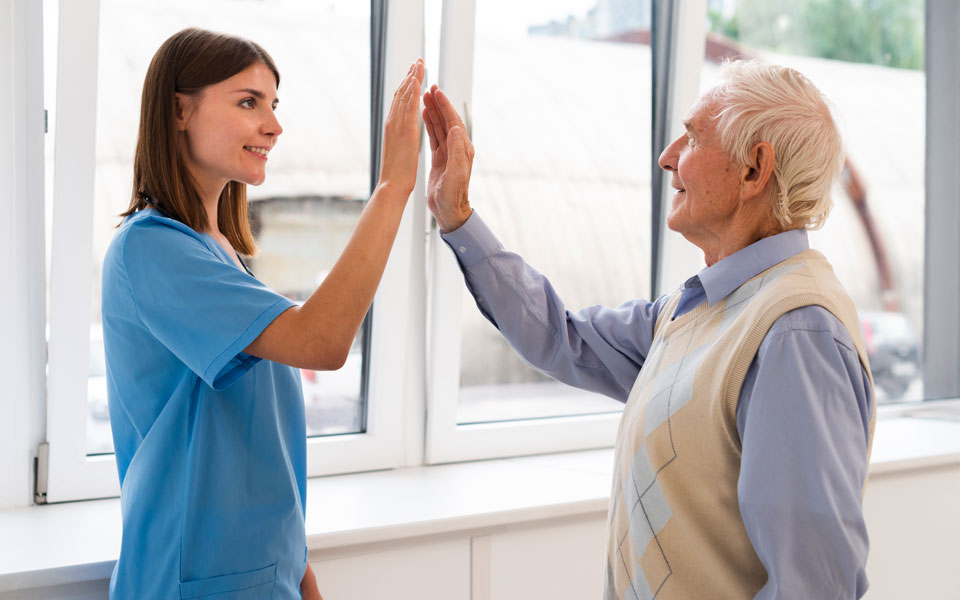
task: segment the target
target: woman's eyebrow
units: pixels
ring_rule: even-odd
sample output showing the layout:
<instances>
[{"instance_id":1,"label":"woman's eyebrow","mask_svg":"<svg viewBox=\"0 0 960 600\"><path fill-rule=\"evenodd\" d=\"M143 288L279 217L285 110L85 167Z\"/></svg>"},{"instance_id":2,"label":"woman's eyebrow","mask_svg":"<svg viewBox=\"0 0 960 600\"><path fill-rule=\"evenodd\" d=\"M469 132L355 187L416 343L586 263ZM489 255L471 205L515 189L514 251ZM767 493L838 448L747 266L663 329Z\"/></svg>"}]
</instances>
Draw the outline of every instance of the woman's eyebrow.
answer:
<instances>
[{"instance_id":1,"label":"woman's eyebrow","mask_svg":"<svg viewBox=\"0 0 960 600\"><path fill-rule=\"evenodd\" d=\"M234 90L230 93L240 93L249 94L261 100L265 98L265 95L261 91L251 88L244 88L240 89ZM272 104L276 105L279 101L278 98L273 98Z\"/></svg>"},{"instance_id":2,"label":"woman's eyebrow","mask_svg":"<svg viewBox=\"0 0 960 600\"><path fill-rule=\"evenodd\" d=\"M254 96L259 99L262 99L266 96L260 91L255 89L249 88L244 88L242 89L238 89L233 91L232 93L245 93L250 94Z\"/></svg>"}]
</instances>

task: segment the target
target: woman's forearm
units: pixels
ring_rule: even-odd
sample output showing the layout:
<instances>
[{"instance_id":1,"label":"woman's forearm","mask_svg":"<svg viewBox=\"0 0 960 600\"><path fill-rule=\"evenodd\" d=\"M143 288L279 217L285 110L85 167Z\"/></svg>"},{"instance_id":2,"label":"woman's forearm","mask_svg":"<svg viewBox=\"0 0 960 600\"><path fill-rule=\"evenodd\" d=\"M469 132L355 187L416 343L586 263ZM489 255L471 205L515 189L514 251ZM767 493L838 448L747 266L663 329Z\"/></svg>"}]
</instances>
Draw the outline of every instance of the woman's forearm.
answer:
<instances>
[{"instance_id":1,"label":"woman's forearm","mask_svg":"<svg viewBox=\"0 0 960 600\"><path fill-rule=\"evenodd\" d=\"M419 90L425 74L423 61L418 59L411 66L396 93L384 125L384 142L380 180L364 210L349 242L331 271L317 289L302 306L290 308L273 320L245 350L249 354L297 367L319 370L335 370L344 364L355 336L371 303L384 271L409 196L413 191L416 180L419 144Z\"/></svg>"},{"instance_id":2,"label":"woman's forearm","mask_svg":"<svg viewBox=\"0 0 960 600\"><path fill-rule=\"evenodd\" d=\"M389 182L378 185L367 204L349 241L330 273L302 306L291 308L277 317L244 351L249 354L296 367L317 370L335 370L343 366L355 336L371 303L385 268L409 194L409 187L393 186Z\"/></svg>"},{"instance_id":3,"label":"woman's forearm","mask_svg":"<svg viewBox=\"0 0 960 600\"><path fill-rule=\"evenodd\" d=\"M336 264L318 288L299 309L299 318L314 345L307 354L325 356L333 368L339 368L345 360L357 332L372 302L389 257L409 194L405 189L397 189L388 182L377 186L362 214L352 236Z\"/></svg>"}]
</instances>

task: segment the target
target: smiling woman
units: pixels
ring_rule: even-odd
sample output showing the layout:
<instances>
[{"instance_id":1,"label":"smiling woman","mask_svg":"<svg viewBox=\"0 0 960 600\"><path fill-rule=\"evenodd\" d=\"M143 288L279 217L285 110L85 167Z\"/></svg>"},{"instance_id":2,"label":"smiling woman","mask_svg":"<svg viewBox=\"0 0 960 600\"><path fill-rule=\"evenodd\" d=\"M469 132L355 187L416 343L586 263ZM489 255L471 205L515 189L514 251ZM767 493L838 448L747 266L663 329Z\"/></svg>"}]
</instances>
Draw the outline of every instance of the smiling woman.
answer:
<instances>
[{"instance_id":1,"label":"smiling woman","mask_svg":"<svg viewBox=\"0 0 960 600\"><path fill-rule=\"evenodd\" d=\"M307 561L304 525L306 498L306 435L304 403L298 368L334 370L342 366L379 283L408 197L416 181L419 91L424 75L423 61L414 61L400 84L385 122L380 179L346 248L319 288L301 307L256 279L240 257L256 253L247 213L246 186L265 182L267 157L282 131L275 114L279 72L263 48L242 38L191 28L171 36L156 53L145 77L131 204L104 258L102 315L110 416L123 502L123 533L120 555L111 582L111 598L210 597L242 590L246 598L320 598Z\"/></svg>"},{"instance_id":2,"label":"smiling woman","mask_svg":"<svg viewBox=\"0 0 960 600\"><path fill-rule=\"evenodd\" d=\"M240 172L223 154L230 151L230 140L224 137L259 135L274 144L281 130L271 110L276 107L276 91L280 81L279 72L268 52L253 42L222 36L190 27L168 39L155 54L148 70L142 96L140 126L134 163L133 199L124 217L152 206L197 231L220 230L236 250L249 256L257 252L248 221L245 184L259 185L265 180L265 166L259 163L257 172ZM262 109L246 118L242 110L251 110L248 100L259 100L257 87L270 91L272 100L268 106L272 123L264 124ZM235 105L235 110L223 110L223 104ZM178 63L187 63L191 68L178 68ZM201 53L211 60L197 61ZM235 140L242 145L234 152L243 152L242 140ZM223 205L216 202L222 191ZM192 118L203 106L203 114ZM168 98L170 87L175 98Z\"/></svg>"}]
</instances>

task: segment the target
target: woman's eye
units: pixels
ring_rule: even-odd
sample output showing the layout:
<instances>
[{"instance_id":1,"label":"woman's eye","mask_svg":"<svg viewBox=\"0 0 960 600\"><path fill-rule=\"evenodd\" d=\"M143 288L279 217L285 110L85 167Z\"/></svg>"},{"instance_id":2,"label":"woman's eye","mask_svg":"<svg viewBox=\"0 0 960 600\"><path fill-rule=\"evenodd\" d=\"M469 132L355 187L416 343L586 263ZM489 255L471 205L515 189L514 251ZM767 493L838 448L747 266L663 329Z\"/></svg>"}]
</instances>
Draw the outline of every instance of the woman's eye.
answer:
<instances>
[{"instance_id":1,"label":"woman's eye","mask_svg":"<svg viewBox=\"0 0 960 600\"><path fill-rule=\"evenodd\" d=\"M241 107L242 106L246 108L254 108L255 102L253 98L246 98L239 103Z\"/></svg>"}]
</instances>

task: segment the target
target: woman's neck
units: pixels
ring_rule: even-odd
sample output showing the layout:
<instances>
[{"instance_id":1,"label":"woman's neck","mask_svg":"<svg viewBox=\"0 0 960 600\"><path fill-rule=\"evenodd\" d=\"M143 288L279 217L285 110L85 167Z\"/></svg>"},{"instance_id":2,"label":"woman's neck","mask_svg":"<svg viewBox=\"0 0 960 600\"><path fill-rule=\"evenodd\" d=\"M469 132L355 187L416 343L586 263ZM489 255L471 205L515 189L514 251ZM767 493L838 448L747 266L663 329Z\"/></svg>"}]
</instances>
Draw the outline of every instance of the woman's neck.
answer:
<instances>
[{"instance_id":1,"label":"woman's neck","mask_svg":"<svg viewBox=\"0 0 960 600\"><path fill-rule=\"evenodd\" d=\"M204 182L198 182L201 199L203 204L207 219L206 233L215 237L222 236L218 224L218 216L219 202L222 191L226 184L226 182L211 185L209 182L204 186Z\"/></svg>"}]
</instances>

